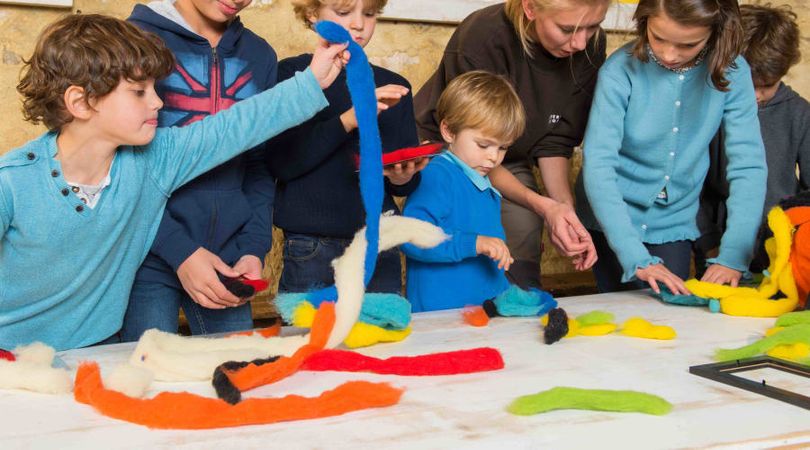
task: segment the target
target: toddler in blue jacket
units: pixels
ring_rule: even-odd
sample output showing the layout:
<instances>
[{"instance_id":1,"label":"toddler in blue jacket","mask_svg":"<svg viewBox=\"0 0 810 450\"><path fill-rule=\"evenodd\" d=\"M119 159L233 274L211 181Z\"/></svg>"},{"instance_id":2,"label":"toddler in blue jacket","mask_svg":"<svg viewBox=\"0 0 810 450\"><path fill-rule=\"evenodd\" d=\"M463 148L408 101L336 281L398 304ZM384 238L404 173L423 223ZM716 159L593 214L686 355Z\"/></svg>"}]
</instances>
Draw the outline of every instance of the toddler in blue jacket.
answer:
<instances>
[{"instance_id":1,"label":"toddler in blue jacket","mask_svg":"<svg viewBox=\"0 0 810 450\"><path fill-rule=\"evenodd\" d=\"M525 125L525 114L520 100L509 82L502 77L483 71L472 71L455 78L446 88L436 106L441 134L449 149L432 160L423 171L420 185L407 200L403 214L435 224L449 234L451 238L433 249L420 249L408 243L401 248L407 257L407 294L414 312L447 309L480 304L499 295L510 287L505 274L513 260L504 241L505 234L501 221L501 194L492 186L487 174L501 163L511 142L522 134Z\"/></svg>"}]
</instances>

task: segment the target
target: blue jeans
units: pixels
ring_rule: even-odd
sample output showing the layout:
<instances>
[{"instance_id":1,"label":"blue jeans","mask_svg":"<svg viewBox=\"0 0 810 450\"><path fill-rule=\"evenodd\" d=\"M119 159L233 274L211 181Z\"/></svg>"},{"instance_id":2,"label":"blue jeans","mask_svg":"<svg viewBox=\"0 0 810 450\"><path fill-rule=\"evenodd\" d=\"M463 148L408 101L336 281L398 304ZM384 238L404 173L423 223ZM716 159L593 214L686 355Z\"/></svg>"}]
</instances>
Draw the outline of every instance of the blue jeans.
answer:
<instances>
[{"instance_id":1,"label":"blue jeans","mask_svg":"<svg viewBox=\"0 0 810 450\"><path fill-rule=\"evenodd\" d=\"M597 231L590 230L598 256L598 260L593 269L599 291L603 293L648 288L649 286L646 282L639 280L623 283L621 281L623 270L614 252L609 246L604 234ZM667 268L676 275L685 280L689 277L690 271L692 241L682 240L660 244L644 244L651 255L661 258Z\"/></svg>"},{"instance_id":2,"label":"blue jeans","mask_svg":"<svg viewBox=\"0 0 810 450\"><path fill-rule=\"evenodd\" d=\"M177 333L179 322L179 311L182 307L193 335L247 330L253 328L252 313L249 302L237 307L221 309L209 309L201 306L194 302L183 289L176 289L161 283L136 281L133 286L120 335L122 342L137 341L144 331L153 328L172 333Z\"/></svg>"},{"instance_id":3,"label":"blue jeans","mask_svg":"<svg viewBox=\"0 0 810 450\"><path fill-rule=\"evenodd\" d=\"M334 259L340 257L351 242L351 239L328 238L292 233L285 233L285 241L283 249L283 269L279 286L279 292L304 292L334 284L334 273L331 263ZM379 254L374 274L367 288L367 292L380 292L401 294L401 263L398 249L392 249Z\"/></svg>"}]
</instances>

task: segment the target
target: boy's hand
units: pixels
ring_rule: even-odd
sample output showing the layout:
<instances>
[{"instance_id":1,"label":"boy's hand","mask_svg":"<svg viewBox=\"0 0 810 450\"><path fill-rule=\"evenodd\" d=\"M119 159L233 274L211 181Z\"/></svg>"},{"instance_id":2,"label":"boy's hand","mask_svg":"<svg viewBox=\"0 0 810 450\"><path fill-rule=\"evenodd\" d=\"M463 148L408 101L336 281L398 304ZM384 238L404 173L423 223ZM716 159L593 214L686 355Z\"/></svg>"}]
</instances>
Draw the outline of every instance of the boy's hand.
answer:
<instances>
[{"instance_id":1,"label":"boy's hand","mask_svg":"<svg viewBox=\"0 0 810 450\"><path fill-rule=\"evenodd\" d=\"M393 185L403 185L409 182L415 174L425 168L430 161L431 160L425 157L403 162L384 167L383 173Z\"/></svg>"},{"instance_id":2,"label":"boy's hand","mask_svg":"<svg viewBox=\"0 0 810 450\"><path fill-rule=\"evenodd\" d=\"M314 52L312 60L309 67L318 81L321 88L324 89L330 86L340 73L345 65L348 61L350 56L348 51L346 51L347 44L330 44L321 38Z\"/></svg>"},{"instance_id":3,"label":"boy's hand","mask_svg":"<svg viewBox=\"0 0 810 450\"><path fill-rule=\"evenodd\" d=\"M262 265L262 261L257 257L253 255L243 255L237 262L232 269L238 273L243 277L252 280L256 280L261 279ZM250 300L250 298L245 298L239 303L244 303Z\"/></svg>"},{"instance_id":4,"label":"boy's hand","mask_svg":"<svg viewBox=\"0 0 810 450\"><path fill-rule=\"evenodd\" d=\"M663 282L671 292L676 295L691 295L690 291L685 287L684 282L681 278L674 274L662 264L653 264L645 268L637 269L636 274L637 278L648 283L652 289L656 294L660 294L660 289L657 282Z\"/></svg>"},{"instance_id":5,"label":"boy's hand","mask_svg":"<svg viewBox=\"0 0 810 450\"><path fill-rule=\"evenodd\" d=\"M227 307L239 306L243 301L230 293L219 280L217 272L227 277L237 277L241 274L222 261L218 256L205 249L200 247L179 266L177 272L181 284L190 297L201 306L211 309L223 309Z\"/></svg>"},{"instance_id":6,"label":"boy's hand","mask_svg":"<svg viewBox=\"0 0 810 450\"><path fill-rule=\"evenodd\" d=\"M514 261L507 246L503 240L498 238L479 235L476 240L476 251L478 255L486 255L498 263L498 269L508 270Z\"/></svg>"},{"instance_id":7,"label":"boy's hand","mask_svg":"<svg viewBox=\"0 0 810 450\"><path fill-rule=\"evenodd\" d=\"M737 287L742 274L741 272L718 264L713 264L709 266L701 279L701 281L719 284L728 284L732 287Z\"/></svg>"},{"instance_id":8,"label":"boy's hand","mask_svg":"<svg viewBox=\"0 0 810 450\"><path fill-rule=\"evenodd\" d=\"M377 101L377 112L378 116L382 112L399 103L400 99L408 94L409 90L402 86L390 84L377 88L375 91ZM341 115L340 118L346 132L350 132L358 127L354 106Z\"/></svg>"}]
</instances>

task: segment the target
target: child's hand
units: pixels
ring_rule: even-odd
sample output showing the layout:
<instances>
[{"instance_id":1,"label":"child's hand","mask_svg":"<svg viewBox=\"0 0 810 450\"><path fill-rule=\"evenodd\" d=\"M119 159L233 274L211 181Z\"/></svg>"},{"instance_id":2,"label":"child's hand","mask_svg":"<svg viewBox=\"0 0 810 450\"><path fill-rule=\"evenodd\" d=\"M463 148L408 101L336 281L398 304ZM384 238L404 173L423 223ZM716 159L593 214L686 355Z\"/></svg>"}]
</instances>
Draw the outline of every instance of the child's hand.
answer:
<instances>
[{"instance_id":1,"label":"child's hand","mask_svg":"<svg viewBox=\"0 0 810 450\"><path fill-rule=\"evenodd\" d=\"M645 268L637 269L636 274L637 278L648 283L652 289L656 294L660 294L660 289L657 282L663 282L671 292L676 295L691 295L690 291L685 286L684 282L681 278L674 274L662 264L653 264Z\"/></svg>"},{"instance_id":2,"label":"child's hand","mask_svg":"<svg viewBox=\"0 0 810 450\"><path fill-rule=\"evenodd\" d=\"M349 59L349 53L346 49L348 44L330 44L322 38L315 50L312 60L309 66L322 89L328 88L338 76Z\"/></svg>"},{"instance_id":3,"label":"child's hand","mask_svg":"<svg viewBox=\"0 0 810 450\"><path fill-rule=\"evenodd\" d=\"M218 256L201 247L190 256L178 267L177 274L184 289L194 301L205 308L214 309L222 309L240 305L242 300L230 293L219 280L217 272L227 277L237 277L241 274L222 261Z\"/></svg>"},{"instance_id":4,"label":"child's hand","mask_svg":"<svg viewBox=\"0 0 810 450\"><path fill-rule=\"evenodd\" d=\"M262 261L257 257L253 255L243 255L236 263L232 269L245 278L252 280L261 279L262 273ZM243 304L251 299L242 299Z\"/></svg>"},{"instance_id":5,"label":"child's hand","mask_svg":"<svg viewBox=\"0 0 810 450\"><path fill-rule=\"evenodd\" d=\"M713 264L708 267L701 280L702 281L719 284L729 284L733 287L737 287L742 274L741 272L718 264Z\"/></svg>"},{"instance_id":6,"label":"child's hand","mask_svg":"<svg viewBox=\"0 0 810 450\"><path fill-rule=\"evenodd\" d=\"M402 86L390 84L377 88L375 91L377 101L377 112L378 116L382 112L399 103L400 99L408 94L409 90ZM358 127L354 106L341 115L340 118L346 132L350 132Z\"/></svg>"},{"instance_id":7,"label":"child's hand","mask_svg":"<svg viewBox=\"0 0 810 450\"><path fill-rule=\"evenodd\" d=\"M425 168L430 161L431 160L425 157L403 162L384 167L383 173L393 185L403 185L409 182L415 174Z\"/></svg>"},{"instance_id":8,"label":"child's hand","mask_svg":"<svg viewBox=\"0 0 810 450\"><path fill-rule=\"evenodd\" d=\"M480 235L476 239L476 251L478 255L486 255L498 263L498 269L508 270L514 261L506 244L502 239Z\"/></svg>"}]
</instances>

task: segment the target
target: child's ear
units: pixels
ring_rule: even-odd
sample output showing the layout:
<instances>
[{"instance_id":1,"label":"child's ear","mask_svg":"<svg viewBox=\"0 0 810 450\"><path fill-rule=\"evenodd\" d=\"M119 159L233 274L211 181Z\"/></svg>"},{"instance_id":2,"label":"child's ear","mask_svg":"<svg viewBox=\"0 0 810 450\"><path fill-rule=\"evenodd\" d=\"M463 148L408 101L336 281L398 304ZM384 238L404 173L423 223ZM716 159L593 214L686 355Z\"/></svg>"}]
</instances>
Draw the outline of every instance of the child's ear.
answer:
<instances>
[{"instance_id":1,"label":"child's ear","mask_svg":"<svg viewBox=\"0 0 810 450\"><path fill-rule=\"evenodd\" d=\"M535 20L536 16L536 14L534 9L533 0L522 0L522 5L524 12L524 13L529 20Z\"/></svg>"},{"instance_id":2,"label":"child's ear","mask_svg":"<svg viewBox=\"0 0 810 450\"><path fill-rule=\"evenodd\" d=\"M307 19L310 25L311 29L318 20L319 20L317 10L307 15Z\"/></svg>"},{"instance_id":3,"label":"child's ear","mask_svg":"<svg viewBox=\"0 0 810 450\"><path fill-rule=\"evenodd\" d=\"M81 119L88 119L94 111L88 101L85 91L82 87L71 85L66 90L63 97L66 109L74 118Z\"/></svg>"},{"instance_id":4,"label":"child's ear","mask_svg":"<svg viewBox=\"0 0 810 450\"><path fill-rule=\"evenodd\" d=\"M440 124L440 132L444 141L449 144L455 140L455 135L449 128L446 122L443 120Z\"/></svg>"}]
</instances>

